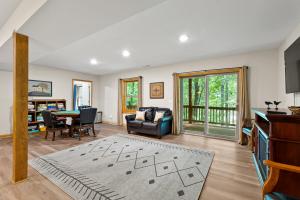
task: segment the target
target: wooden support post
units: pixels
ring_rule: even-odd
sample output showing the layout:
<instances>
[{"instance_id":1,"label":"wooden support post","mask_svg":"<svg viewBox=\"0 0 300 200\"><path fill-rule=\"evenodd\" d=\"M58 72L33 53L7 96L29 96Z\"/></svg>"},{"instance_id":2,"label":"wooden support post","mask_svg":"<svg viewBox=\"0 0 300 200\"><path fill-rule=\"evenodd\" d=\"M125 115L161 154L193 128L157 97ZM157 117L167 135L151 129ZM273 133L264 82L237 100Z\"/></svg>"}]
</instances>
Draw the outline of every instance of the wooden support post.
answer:
<instances>
[{"instance_id":1,"label":"wooden support post","mask_svg":"<svg viewBox=\"0 0 300 200\"><path fill-rule=\"evenodd\" d=\"M188 120L190 125L192 122L193 113L192 102L192 80L191 78L187 79L189 80L188 84L189 100L189 114L188 118L189 118Z\"/></svg>"},{"instance_id":2,"label":"wooden support post","mask_svg":"<svg viewBox=\"0 0 300 200\"><path fill-rule=\"evenodd\" d=\"M13 170L12 175L12 182L16 183L23 180L27 178L28 170L28 119L28 55L28 37L17 33L13 33L13 162L12 166Z\"/></svg>"}]
</instances>

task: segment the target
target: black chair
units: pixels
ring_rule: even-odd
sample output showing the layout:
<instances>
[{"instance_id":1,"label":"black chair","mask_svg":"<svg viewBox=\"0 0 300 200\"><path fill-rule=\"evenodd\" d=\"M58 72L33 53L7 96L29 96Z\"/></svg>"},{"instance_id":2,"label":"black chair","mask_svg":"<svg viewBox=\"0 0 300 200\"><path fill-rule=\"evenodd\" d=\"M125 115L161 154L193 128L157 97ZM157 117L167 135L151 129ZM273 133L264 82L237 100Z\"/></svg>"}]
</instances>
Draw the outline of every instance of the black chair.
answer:
<instances>
[{"instance_id":1,"label":"black chair","mask_svg":"<svg viewBox=\"0 0 300 200\"><path fill-rule=\"evenodd\" d=\"M97 113L97 108L85 108L80 110L80 115L79 120L74 120L73 127L76 129L78 129L78 137L80 141L81 137L80 137L83 130L87 130L88 133L89 129L93 129L92 130L94 137L96 136L95 131L95 127L94 127L96 115Z\"/></svg>"},{"instance_id":2,"label":"black chair","mask_svg":"<svg viewBox=\"0 0 300 200\"><path fill-rule=\"evenodd\" d=\"M45 126L46 126L46 132L45 139L47 139L49 131L53 133L52 141L56 140L55 139L55 137L56 131L60 131L61 135L63 134L63 130L68 129L67 125L65 120L57 120L55 116L49 111L45 110L46 111L42 111L42 114Z\"/></svg>"},{"instance_id":3,"label":"black chair","mask_svg":"<svg viewBox=\"0 0 300 200\"><path fill-rule=\"evenodd\" d=\"M80 111L80 110L88 108L93 108L91 106L85 105L81 105L83 106L78 106L78 110ZM79 117L72 120L79 121L75 124L79 124L80 118L81 117Z\"/></svg>"},{"instance_id":4,"label":"black chair","mask_svg":"<svg viewBox=\"0 0 300 200\"><path fill-rule=\"evenodd\" d=\"M86 109L87 108L91 108L91 106L85 105L81 105L83 106L78 106L78 110Z\"/></svg>"}]
</instances>

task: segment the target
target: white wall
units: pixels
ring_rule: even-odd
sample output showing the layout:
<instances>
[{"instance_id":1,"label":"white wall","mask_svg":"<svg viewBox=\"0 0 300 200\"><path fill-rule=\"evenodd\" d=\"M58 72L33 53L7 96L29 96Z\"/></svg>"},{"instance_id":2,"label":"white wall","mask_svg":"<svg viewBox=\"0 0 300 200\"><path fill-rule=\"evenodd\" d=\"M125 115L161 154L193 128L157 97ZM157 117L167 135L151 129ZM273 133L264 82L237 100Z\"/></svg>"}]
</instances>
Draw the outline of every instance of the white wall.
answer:
<instances>
[{"instance_id":1,"label":"white wall","mask_svg":"<svg viewBox=\"0 0 300 200\"><path fill-rule=\"evenodd\" d=\"M292 33L288 36L279 49L278 58L279 65L278 72L278 79L279 85L278 92L278 96L281 101L283 101L283 107L287 107L293 105L294 105L294 94L286 94L285 89L285 69L284 52L296 39L300 37L300 24L299 24ZM299 93L295 95L296 99L296 105L300 106L300 95Z\"/></svg>"},{"instance_id":2,"label":"white wall","mask_svg":"<svg viewBox=\"0 0 300 200\"><path fill-rule=\"evenodd\" d=\"M13 90L12 79L12 72L2 71L0 71L0 93L1 91L0 100L0 134L7 133L11 133L11 129L12 111L11 113L12 107Z\"/></svg>"},{"instance_id":3,"label":"white wall","mask_svg":"<svg viewBox=\"0 0 300 200\"><path fill-rule=\"evenodd\" d=\"M93 81L93 96L92 100L93 106L97 106L98 104L97 100L98 92L97 88L98 82L98 76L90 75L82 73L63 70L58 69L54 68L37 66L30 66L29 75L29 79L38 80L48 81L52 81L53 92L53 96L52 99L66 99L67 101L67 109L72 109L72 79L76 79ZM44 97L40 97L38 98L45 99L45 97ZM39 99L35 97L34 97L33 99Z\"/></svg>"},{"instance_id":4,"label":"white wall","mask_svg":"<svg viewBox=\"0 0 300 200\"><path fill-rule=\"evenodd\" d=\"M67 99L67 109L72 109L72 79L76 79L87 80L93 81L93 98L92 100L93 106L98 107L98 102L99 90L97 89L98 83L98 76L90 75L81 73L62 70L54 68L38 66L31 65L29 69L29 79L38 80L48 81L52 81L53 86L53 95L50 99ZM11 133L11 107L13 102L12 95L12 79L13 77L12 72L0 71L0 89L1 93L0 102L0 134ZM48 97L44 97L32 98L29 99L45 99L45 98L49 99Z\"/></svg>"},{"instance_id":5,"label":"white wall","mask_svg":"<svg viewBox=\"0 0 300 200\"><path fill-rule=\"evenodd\" d=\"M183 63L152 68L147 68L114 74L108 75L100 76L99 88L101 95L99 98L99 109L103 111L103 120L110 123L117 123L118 101L118 78L126 78L138 76L143 76L143 106L173 107L173 81L172 74L175 72L181 72L196 71L208 69L212 69L234 67L239 67L245 65L250 67L250 101L252 107L264 107L264 100L277 100L278 83L277 79L278 75L278 52L277 48L272 50L269 50L231 56L201 60L192 62ZM149 83L154 82L161 82L162 80L165 84L165 99L149 99Z\"/></svg>"}]
</instances>

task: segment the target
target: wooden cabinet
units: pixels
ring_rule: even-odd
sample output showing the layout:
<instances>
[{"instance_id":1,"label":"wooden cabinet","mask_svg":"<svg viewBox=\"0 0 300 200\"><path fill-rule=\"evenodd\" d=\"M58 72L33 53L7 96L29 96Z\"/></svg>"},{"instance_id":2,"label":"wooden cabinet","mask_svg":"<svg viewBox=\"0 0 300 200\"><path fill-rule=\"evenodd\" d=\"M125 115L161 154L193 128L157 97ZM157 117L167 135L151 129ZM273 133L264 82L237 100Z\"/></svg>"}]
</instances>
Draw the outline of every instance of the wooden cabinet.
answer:
<instances>
[{"instance_id":1,"label":"wooden cabinet","mask_svg":"<svg viewBox=\"0 0 300 200\"><path fill-rule=\"evenodd\" d=\"M292 165L300 166L300 115L293 115L287 110L280 110L280 112L286 112L286 114L268 113L268 109L252 109L255 113L255 125L253 135L253 160L255 164L259 179L262 185L268 176L268 168L263 163L263 161L268 159L277 162ZM300 198L300 174L288 172L281 172L276 189L276 191L295 197Z\"/></svg>"}]
</instances>

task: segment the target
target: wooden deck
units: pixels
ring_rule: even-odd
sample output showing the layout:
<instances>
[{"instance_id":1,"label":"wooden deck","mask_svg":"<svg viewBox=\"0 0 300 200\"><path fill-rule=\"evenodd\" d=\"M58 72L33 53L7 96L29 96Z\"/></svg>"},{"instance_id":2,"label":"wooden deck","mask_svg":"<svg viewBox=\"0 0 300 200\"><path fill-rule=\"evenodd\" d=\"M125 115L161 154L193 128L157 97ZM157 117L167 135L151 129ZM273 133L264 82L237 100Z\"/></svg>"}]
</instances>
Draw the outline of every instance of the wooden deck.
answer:
<instances>
[{"instance_id":1,"label":"wooden deck","mask_svg":"<svg viewBox=\"0 0 300 200\"><path fill-rule=\"evenodd\" d=\"M235 142L201 137L190 135L168 135L159 141L179 144L202 149L214 151L215 155L210 171L200 198L202 200L213 200L217 199L228 200L256 200L261 199L260 192L260 188L254 166L251 159L251 153L245 146L241 146ZM59 188L29 166L29 178L25 181L15 184L11 184L12 158L12 143L11 139L0 139L0 200L69 200L71 198ZM102 124L104 125L97 126L98 132L97 137L83 137L81 141L71 138L64 138L58 137L53 143L50 139L46 141L43 135L30 137L29 142L29 159L42 155L61 150L83 143L93 140L109 136L118 133L126 134L126 130L122 127ZM155 140L158 140L152 137L140 135L135 135L138 137L144 137Z\"/></svg>"},{"instance_id":2,"label":"wooden deck","mask_svg":"<svg viewBox=\"0 0 300 200\"><path fill-rule=\"evenodd\" d=\"M235 127L230 127L213 125L209 125L209 127L208 136L224 138L225 139L235 140L236 138L236 133L235 135L236 129ZM202 123L194 123L190 124L188 123L184 123L183 126L184 131L190 133L198 135L202 135L204 132L204 124Z\"/></svg>"}]
</instances>

